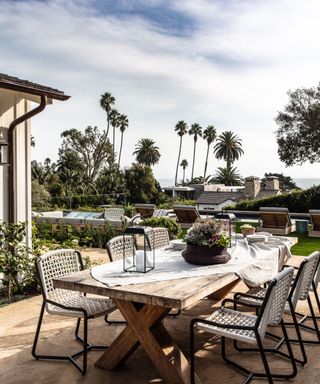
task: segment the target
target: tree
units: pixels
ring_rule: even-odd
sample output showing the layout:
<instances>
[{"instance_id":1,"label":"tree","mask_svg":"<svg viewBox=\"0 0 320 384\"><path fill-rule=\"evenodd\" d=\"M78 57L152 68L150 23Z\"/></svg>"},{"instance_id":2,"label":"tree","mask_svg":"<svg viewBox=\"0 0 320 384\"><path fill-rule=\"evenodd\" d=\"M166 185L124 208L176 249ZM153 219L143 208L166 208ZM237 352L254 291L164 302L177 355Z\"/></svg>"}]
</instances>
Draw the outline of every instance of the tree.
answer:
<instances>
[{"instance_id":1,"label":"tree","mask_svg":"<svg viewBox=\"0 0 320 384\"><path fill-rule=\"evenodd\" d=\"M284 112L279 112L275 120L278 126L276 133L279 157L287 166L291 166L295 164L301 164L307 161L313 163L320 160L320 82L317 87L311 88L303 88L288 92L289 102L284 108Z\"/></svg>"},{"instance_id":2,"label":"tree","mask_svg":"<svg viewBox=\"0 0 320 384\"><path fill-rule=\"evenodd\" d=\"M178 156L176 170L175 181L175 185L177 185L178 171L179 164L180 160L182 144L182 137L188 132L188 128L187 123L183 122L185 121L180 121L176 124L175 129L175 133L176 131L180 138L180 139Z\"/></svg>"},{"instance_id":3,"label":"tree","mask_svg":"<svg viewBox=\"0 0 320 384\"><path fill-rule=\"evenodd\" d=\"M157 183L153 175L152 171L150 167L139 164L133 164L130 168L125 169L125 177L126 187L129 193L128 200L132 203L157 203L160 193L157 187Z\"/></svg>"},{"instance_id":4,"label":"tree","mask_svg":"<svg viewBox=\"0 0 320 384\"><path fill-rule=\"evenodd\" d=\"M100 105L102 109L106 112L107 116L107 127L106 136L108 136L109 130L109 126L110 120L109 122L110 117L110 113L112 108L112 104L113 106L115 102L115 99L111 94L110 92L105 92L105 93L101 95L100 101Z\"/></svg>"},{"instance_id":5,"label":"tree","mask_svg":"<svg viewBox=\"0 0 320 384\"><path fill-rule=\"evenodd\" d=\"M85 183L84 180L86 177L85 173L85 169L81 160L80 156L74 151L67 149L63 150L59 149L59 158L57 164L57 175L59 179L63 186L64 193L67 197L77 192L80 187L84 188Z\"/></svg>"},{"instance_id":6,"label":"tree","mask_svg":"<svg viewBox=\"0 0 320 384\"><path fill-rule=\"evenodd\" d=\"M189 131L189 135L193 135L194 143L193 155L192 168L191 177L191 181L193 180L194 170L195 161L196 147L198 136L202 137L202 130L201 126L197 123L193 123L195 124L192 124L190 129Z\"/></svg>"},{"instance_id":7,"label":"tree","mask_svg":"<svg viewBox=\"0 0 320 384\"><path fill-rule=\"evenodd\" d=\"M120 167L120 163L122 150L123 144L123 134L127 127L128 127L129 123L128 119L126 115L123 114L119 116L119 126L121 133L121 139L119 152L118 163L118 168Z\"/></svg>"},{"instance_id":8,"label":"tree","mask_svg":"<svg viewBox=\"0 0 320 384\"><path fill-rule=\"evenodd\" d=\"M180 164L180 165L183 169L183 179L182 183L184 186L185 178L185 171L188 165L188 161L185 159L183 159Z\"/></svg>"},{"instance_id":9,"label":"tree","mask_svg":"<svg viewBox=\"0 0 320 384\"><path fill-rule=\"evenodd\" d=\"M261 184L265 186L267 177L274 176L278 178L279 179L280 189L283 191L290 191L294 189L299 189L295 182L294 181L290 176L286 176L282 174L284 173L265 173L264 176L265 177L261 179Z\"/></svg>"},{"instance_id":10,"label":"tree","mask_svg":"<svg viewBox=\"0 0 320 384\"><path fill-rule=\"evenodd\" d=\"M32 183L32 208L38 210L42 209L46 209L48 205L50 205L51 200L51 196L50 194L44 185L39 184L39 180L33 180Z\"/></svg>"},{"instance_id":11,"label":"tree","mask_svg":"<svg viewBox=\"0 0 320 384\"><path fill-rule=\"evenodd\" d=\"M221 134L217 137L217 142L214 148L215 156L216 154L217 159L222 159L226 161L226 169L231 169L231 165L233 164L235 160L238 160L243 153L242 147L241 140L237 135L230 131L226 131Z\"/></svg>"},{"instance_id":12,"label":"tree","mask_svg":"<svg viewBox=\"0 0 320 384\"><path fill-rule=\"evenodd\" d=\"M84 179L89 183L94 183L98 175L102 168L112 161L111 146L105 130L101 133L97 127L88 126L83 133L76 129L65 130L61 135L63 139L62 145L59 151L60 158L66 152L74 154L74 159L79 159L76 163L78 168L78 166L83 168Z\"/></svg>"},{"instance_id":13,"label":"tree","mask_svg":"<svg viewBox=\"0 0 320 384\"><path fill-rule=\"evenodd\" d=\"M112 152L114 161L115 161L115 131L119 126L119 120L120 114L116 109L112 109L109 114L109 117L111 125L113 128L113 143L112 141L113 148Z\"/></svg>"},{"instance_id":14,"label":"tree","mask_svg":"<svg viewBox=\"0 0 320 384\"><path fill-rule=\"evenodd\" d=\"M207 141L207 150L205 163L204 172L204 180L206 179L206 175L208 162L209 150L211 145L214 141L216 138L216 130L213 125L209 125L203 132L203 139Z\"/></svg>"},{"instance_id":15,"label":"tree","mask_svg":"<svg viewBox=\"0 0 320 384\"><path fill-rule=\"evenodd\" d=\"M216 172L216 173L210 181L210 183L220 184L224 184L227 186L238 186L243 185L242 177L240 175L236 167L228 167L222 168L224 167L219 167Z\"/></svg>"},{"instance_id":16,"label":"tree","mask_svg":"<svg viewBox=\"0 0 320 384\"><path fill-rule=\"evenodd\" d=\"M135 151L133 153L136 157L137 162L140 164L145 165L150 167L151 166L159 162L160 156L159 147L155 146L155 142L151 139L145 138L141 138L138 142L135 147Z\"/></svg>"}]
</instances>

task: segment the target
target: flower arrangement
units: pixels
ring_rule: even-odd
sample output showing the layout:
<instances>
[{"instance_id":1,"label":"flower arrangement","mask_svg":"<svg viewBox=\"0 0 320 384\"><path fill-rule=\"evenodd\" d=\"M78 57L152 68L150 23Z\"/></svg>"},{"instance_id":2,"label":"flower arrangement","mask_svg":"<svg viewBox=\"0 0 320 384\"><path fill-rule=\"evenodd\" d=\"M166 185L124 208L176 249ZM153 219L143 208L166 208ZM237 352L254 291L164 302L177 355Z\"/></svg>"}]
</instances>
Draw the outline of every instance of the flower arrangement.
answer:
<instances>
[{"instance_id":1,"label":"flower arrangement","mask_svg":"<svg viewBox=\"0 0 320 384\"><path fill-rule=\"evenodd\" d=\"M230 240L229 236L222 232L223 222L219 220L211 219L208 218L204 219L198 219L195 223L192 228L189 229L185 237L186 244L191 244L200 246L215 247L213 246L226 247L229 245Z\"/></svg>"}]
</instances>

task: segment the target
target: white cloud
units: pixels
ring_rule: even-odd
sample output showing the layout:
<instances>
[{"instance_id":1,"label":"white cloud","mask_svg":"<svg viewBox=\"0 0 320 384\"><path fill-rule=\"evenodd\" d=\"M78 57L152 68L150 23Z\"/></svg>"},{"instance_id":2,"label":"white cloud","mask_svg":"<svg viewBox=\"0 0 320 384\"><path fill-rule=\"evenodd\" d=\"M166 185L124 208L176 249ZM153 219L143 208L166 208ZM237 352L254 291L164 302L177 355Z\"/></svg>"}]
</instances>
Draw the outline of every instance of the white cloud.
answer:
<instances>
[{"instance_id":1,"label":"white cloud","mask_svg":"<svg viewBox=\"0 0 320 384\"><path fill-rule=\"evenodd\" d=\"M73 97L67 102L56 102L32 121L33 131L37 144L33 155L40 160L49 157L56 158L60 142L59 135L63 130L74 127L83 129L89 124L104 127L105 117L98 103L101 92L111 91L116 98L116 107L129 117L130 126L126 133L122 161L128 165L133 161L134 144L142 137L149 137L155 140L162 153L160 164L155 167L157 177L174 177L179 140L173 129L177 121L183 119L189 123L198 122L204 127L213 123L219 131L232 130L242 138L245 154L237 164L243 175L262 175L264 171L285 172L298 177L313 177L319 165L286 168L278 159L274 132L276 128L274 117L287 101L287 89L316 85L318 81L320 53L318 39L320 28L317 18L320 10L320 3L316 0L303 3L297 0L239 1L224 2L199 0L153 1L152 5L161 5L190 19L190 25L183 25L189 33L179 34L165 33L159 24L141 14L129 13L121 16L111 11L101 13L91 7L92 1L0 1L0 51L2 72L61 89ZM205 143L199 140L195 174L201 174L204 166ZM185 136L182 157L192 161L192 138ZM211 156L208 172L212 173L219 163ZM150 1L137 1L140 7L150 7ZM133 2L126 2L133 9Z\"/></svg>"}]
</instances>

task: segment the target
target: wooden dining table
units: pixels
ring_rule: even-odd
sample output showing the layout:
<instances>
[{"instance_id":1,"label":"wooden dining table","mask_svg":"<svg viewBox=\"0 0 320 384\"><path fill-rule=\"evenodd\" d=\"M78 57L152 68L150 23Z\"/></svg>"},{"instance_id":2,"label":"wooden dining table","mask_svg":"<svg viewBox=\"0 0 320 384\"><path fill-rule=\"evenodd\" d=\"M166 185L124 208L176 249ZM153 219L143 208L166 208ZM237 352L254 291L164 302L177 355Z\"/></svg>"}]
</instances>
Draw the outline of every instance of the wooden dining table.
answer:
<instances>
[{"instance_id":1,"label":"wooden dining table","mask_svg":"<svg viewBox=\"0 0 320 384\"><path fill-rule=\"evenodd\" d=\"M127 324L119 335L98 359L95 365L100 368L107 370L114 370L127 360L136 349L141 345L165 382L169 384L190 384L190 369L188 360L183 353L175 343L162 321L172 309L182 310L194 304L203 298L216 293L219 297L229 291L239 280L235 273L229 273L198 277L190 277L181 279L131 285L109 287L91 277L89 269L74 274L53 280L54 287L109 297L113 299L117 307L127 322ZM196 376L196 383L201 384L200 379Z\"/></svg>"},{"instance_id":2,"label":"wooden dining table","mask_svg":"<svg viewBox=\"0 0 320 384\"><path fill-rule=\"evenodd\" d=\"M86 270L53 280L54 288L59 288L108 297L113 299L117 307L125 319L127 324L119 335L103 353L94 365L105 370L114 370L127 360L141 344L161 376L167 384L190 384L190 367L187 359L172 338L162 321L172 309L182 310L196 303L200 300L208 296L215 299L222 299L240 280L236 274L232 272L202 276L180 278L173 280L157 281L126 285L108 286L91 277L90 270ZM297 242L297 238L291 238L292 245ZM195 380L197 384L202 383L197 376Z\"/></svg>"}]
</instances>

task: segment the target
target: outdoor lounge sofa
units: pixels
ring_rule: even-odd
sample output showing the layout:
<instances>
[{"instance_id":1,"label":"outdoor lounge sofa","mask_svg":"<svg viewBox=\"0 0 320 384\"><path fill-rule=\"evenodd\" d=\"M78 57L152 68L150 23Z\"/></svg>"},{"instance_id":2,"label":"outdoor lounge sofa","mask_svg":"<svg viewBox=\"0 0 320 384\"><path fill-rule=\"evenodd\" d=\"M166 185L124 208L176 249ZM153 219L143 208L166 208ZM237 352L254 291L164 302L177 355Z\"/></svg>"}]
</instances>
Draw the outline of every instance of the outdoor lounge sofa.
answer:
<instances>
[{"instance_id":1,"label":"outdoor lounge sofa","mask_svg":"<svg viewBox=\"0 0 320 384\"><path fill-rule=\"evenodd\" d=\"M308 236L311 237L320 237L320 210L309 210L310 220L312 227L312 229L308 231Z\"/></svg>"},{"instance_id":2,"label":"outdoor lounge sofa","mask_svg":"<svg viewBox=\"0 0 320 384\"><path fill-rule=\"evenodd\" d=\"M165 217L174 218L176 217L172 210L164 209L157 209L155 205L153 204L135 204L135 209L142 219L145 219L153 217Z\"/></svg>"},{"instance_id":3,"label":"outdoor lounge sofa","mask_svg":"<svg viewBox=\"0 0 320 384\"><path fill-rule=\"evenodd\" d=\"M256 231L262 231L269 232L276 235L286 235L296 230L296 225L294 221L290 219L289 212L287 208L272 207L260 207L260 224Z\"/></svg>"},{"instance_id":4,"label":"outdoor lounge sofa","mask_svg":"<svg viewBox=\"0 0 320 384\"><path fill-rule=\"evenodd\" d=\"M174 213L175 213L177 217L177 221L182 227L183 228L190 228L197 219L201 218L200 214L195 206L181 205L174 205L173 207Z\"/></svg>"}]
</instances>

